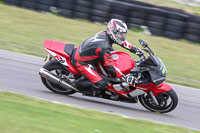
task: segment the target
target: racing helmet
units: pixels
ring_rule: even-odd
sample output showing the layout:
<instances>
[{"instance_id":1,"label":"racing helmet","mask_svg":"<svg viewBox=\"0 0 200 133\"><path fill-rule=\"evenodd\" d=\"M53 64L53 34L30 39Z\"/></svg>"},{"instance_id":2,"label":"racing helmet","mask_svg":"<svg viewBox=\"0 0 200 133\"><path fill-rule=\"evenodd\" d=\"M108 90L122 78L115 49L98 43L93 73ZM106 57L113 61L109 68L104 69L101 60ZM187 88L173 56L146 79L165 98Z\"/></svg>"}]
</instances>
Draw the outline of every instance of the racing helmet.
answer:
<instances>
[{"instance_id":1,"label":"racing helmet","mask_svg":"<svg viewBox=\"0 0 200 133\"><path fill-rule=\"evenodd\" d=\"M107 27L107 33L113 41L117 44L122 45L126 39L126 37L128 30L126 23L124 21L117 19L111 19L108 24Z\"/></svg>"}]
</instances>

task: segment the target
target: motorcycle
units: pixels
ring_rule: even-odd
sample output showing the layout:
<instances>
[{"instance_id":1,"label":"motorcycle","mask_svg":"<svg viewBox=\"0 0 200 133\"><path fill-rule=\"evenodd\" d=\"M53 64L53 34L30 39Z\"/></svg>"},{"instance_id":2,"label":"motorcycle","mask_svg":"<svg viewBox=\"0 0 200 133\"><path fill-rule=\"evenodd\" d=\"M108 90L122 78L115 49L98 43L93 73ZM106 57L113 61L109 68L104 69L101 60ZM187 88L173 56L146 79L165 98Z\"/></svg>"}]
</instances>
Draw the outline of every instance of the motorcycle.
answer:
<instances>
[{"instance_id":1,"label":"motorcycle","mask_svg":"<svg viewBox=\"0 0 200 133\"><path fill-rule=\"evenodd\" d=\"M164 82L166 78L167 72L165 65L159 57L154 56L154 52L150 48L146 42L140 39L139 41L143 48L142 50L149 54L141 56L139 60L134 61L130 55L126 53L119 51L111 51L111 58L115 63L115 67L119 69L125 75L129 75L134 76L134 80L132 82L128 83L122 81L118 78L114 78L109 75L106 70L102 63L95 64L95 66L102 77L107 81L108 85L105 89L103 89L98 97L118 101L132 103L138 103L138 101L147 109L153 112L167 113L175 109L178 103L178 99L177 95L170 85ZM73 66L71 62L71 58L77 49L75 45L57 41L49 40L44 41L44 48L47 50L48 54L45 60L45 65L40 69L39 73L41 77L42 82L47 88L53 92L66 95L73 94L78 92L83 93L81 88L74 87L73 84L77 84L81 81L89 81Z\"/></svg>"}]
</instances>

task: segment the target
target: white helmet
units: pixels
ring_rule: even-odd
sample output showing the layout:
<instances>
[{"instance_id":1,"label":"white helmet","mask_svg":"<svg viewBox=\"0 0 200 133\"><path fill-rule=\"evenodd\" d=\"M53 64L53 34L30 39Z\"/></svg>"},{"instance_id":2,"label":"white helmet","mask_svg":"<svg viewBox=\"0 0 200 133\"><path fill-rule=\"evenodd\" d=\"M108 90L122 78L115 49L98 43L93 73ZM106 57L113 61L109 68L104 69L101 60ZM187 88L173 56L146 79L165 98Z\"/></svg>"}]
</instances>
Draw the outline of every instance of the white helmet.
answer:
<instances>
[{"instance_id":1,"label":"white helmet","mask_svg":"<svg viewBox=\"0 0 200 133\"><path fill-rule=\"evenodd\" d=\"M127 25L122 20L116 19L111 19L107 26L107 33L114 42L120 45L122 45L124 42L126 38L126 35L128 31Z\"/></svg>"}]
</instances>

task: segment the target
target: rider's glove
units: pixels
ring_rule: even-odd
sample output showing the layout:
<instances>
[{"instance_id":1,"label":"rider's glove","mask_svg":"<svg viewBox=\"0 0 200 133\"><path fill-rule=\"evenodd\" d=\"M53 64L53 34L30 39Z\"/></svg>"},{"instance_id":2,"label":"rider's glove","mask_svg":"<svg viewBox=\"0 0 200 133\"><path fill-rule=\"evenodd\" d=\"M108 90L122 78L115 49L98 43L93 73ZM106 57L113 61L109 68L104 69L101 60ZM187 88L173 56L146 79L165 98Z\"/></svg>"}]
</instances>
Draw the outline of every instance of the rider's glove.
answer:
<instances>
[{"instance_id":1,"label":"rider's glove","mask_svg":"<svg viewBox=\"0 0 200 133\"><path fill-rule=\"evenodd\" d=\"M138 48L137 49L135 54L140 57L144 56L144 51L143 53L142 49Z\"/></svg>"},{"instance_id":2,"label":"rider's glove","mask_svg":"<svg viewBox=\"0 0 200 133\"><path fill-rule=\"evenodd\" d=\"M134 76L128 75L122 75L122 79L121 77L122 82L125 82L129 84L133 84L134 80Z\"/></svg>"}]
</instances>

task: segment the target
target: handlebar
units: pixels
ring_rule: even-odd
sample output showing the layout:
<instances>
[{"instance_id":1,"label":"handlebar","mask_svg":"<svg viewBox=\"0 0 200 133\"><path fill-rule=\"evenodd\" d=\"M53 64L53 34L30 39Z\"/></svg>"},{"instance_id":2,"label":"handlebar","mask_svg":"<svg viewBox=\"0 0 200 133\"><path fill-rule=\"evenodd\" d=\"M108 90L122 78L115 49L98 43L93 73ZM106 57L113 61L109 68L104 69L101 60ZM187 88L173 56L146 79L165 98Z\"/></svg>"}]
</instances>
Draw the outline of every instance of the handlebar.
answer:
<instances>
[{"instance_id":1,"label":"handlebar","mask_svg":"<svg viewBox=\"0 0 200 133\"><path fill-rule=\"evenodd\" d=\"M153 51L149 48L147 49L141 49L144 51L150 55L150 56L154 56L154 55ZM146 58L147 57L143 54L144 55L140 56L140 61L144 61Z\"/></svg>"},{"instance_id":2,"label":"handlebar","mask_svg":"<svg viewBox=\"0 0 200 133\"><path fill-rule=\"evenodd\" d=\"M148 48L146 49L141 49L146 52L151 56L154 56L154 53L151 49L146 42L140 39L139 40L139 41L143 48ZM146 57L144 54L140 56L140 60L143 61L147 58Z\"/></svg>"}]
</instances>

